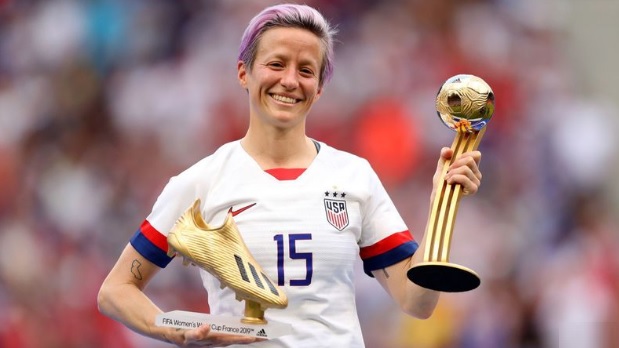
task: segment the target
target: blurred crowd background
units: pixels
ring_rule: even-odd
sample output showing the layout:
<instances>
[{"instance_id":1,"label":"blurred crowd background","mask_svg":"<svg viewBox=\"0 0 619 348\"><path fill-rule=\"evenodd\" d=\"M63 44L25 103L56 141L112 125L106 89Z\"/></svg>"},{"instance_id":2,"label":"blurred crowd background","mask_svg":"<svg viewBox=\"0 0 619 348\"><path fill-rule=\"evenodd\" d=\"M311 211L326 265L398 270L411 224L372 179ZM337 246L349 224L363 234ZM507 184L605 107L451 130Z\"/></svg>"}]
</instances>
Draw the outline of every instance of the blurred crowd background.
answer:
<instances>
[{"instance_id":1,"label":"blurred crowd background","mask_svg":"<svg viewBox=\"0 0 619 348\"><path fill-rule=\"evenodd\" d=\"M368 348L619 347L619 235L617 168L618 95L617 77L618 0L398 0L306 0L339 27L334 78L309 117L309 136L370 159L416 238L421 238L427 217L432 176L441 146L449 146L455 136L438 118L433 105L437 90L448 77L465 72L483 77L496 93L497 109L481 144L483 181L479 194L462 200L454 233L451 260L478 271L483 284L472 292L442 295L437 312L426 322L403 316L375 281L359 272L357 282L359 311ZM250 18L273 1L209 0L0 0L0 347L54 348L91 347L168 347L137 335L97 312L96 295L101 282L171 176L205 156L225 142L243 137L247 124L247 97L236 81L236 57L241 35ZM175 259L146 290L163 310L207 311L206 296L196 270Z\"/></svg>"}]
</instances>

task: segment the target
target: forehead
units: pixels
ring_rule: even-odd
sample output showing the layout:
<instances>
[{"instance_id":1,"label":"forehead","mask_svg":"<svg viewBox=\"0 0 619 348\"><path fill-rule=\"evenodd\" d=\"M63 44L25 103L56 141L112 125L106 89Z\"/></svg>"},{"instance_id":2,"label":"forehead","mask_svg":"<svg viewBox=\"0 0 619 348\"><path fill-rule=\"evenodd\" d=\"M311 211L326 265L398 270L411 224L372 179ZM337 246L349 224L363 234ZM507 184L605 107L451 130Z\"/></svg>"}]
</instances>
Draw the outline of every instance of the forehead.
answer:
<instances>
[{"instance_id":1,"label":"forehead","mask_svg":"<svg viewBox=\"0 0 619 348\"><path fill-rule=\"evenodd\" d=\"M280 27L267 30L263 33L258 45L257 54L258 59L281 55L292 56L298 56L304 59L314 61L318 64L322 59L323 51L320 39L314 34L308 30L297 28L292 28Z\"/></svg>"}]
</instances>

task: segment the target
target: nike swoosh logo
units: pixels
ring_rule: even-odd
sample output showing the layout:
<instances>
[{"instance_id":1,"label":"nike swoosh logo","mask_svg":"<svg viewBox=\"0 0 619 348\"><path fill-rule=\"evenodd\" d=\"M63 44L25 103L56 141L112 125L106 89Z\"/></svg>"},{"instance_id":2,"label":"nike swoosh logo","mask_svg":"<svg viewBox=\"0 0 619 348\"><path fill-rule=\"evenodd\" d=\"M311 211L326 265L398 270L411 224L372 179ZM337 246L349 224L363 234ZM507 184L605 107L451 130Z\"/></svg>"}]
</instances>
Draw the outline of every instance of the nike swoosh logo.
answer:
<instances>
[{"instance_id":1,"label":"nike swoosh logo","mask_svg":"<svg viewBox=\"0 0 619 348\"><path fill-rule=\"evenodd\" d=\"M233 210L233 207L230 207L229 211L227 211L233 215L231 216L235 216L257 204L255 203L251 203L253 204L250 204L237 210Z\"/></svg>"}]
</instances>

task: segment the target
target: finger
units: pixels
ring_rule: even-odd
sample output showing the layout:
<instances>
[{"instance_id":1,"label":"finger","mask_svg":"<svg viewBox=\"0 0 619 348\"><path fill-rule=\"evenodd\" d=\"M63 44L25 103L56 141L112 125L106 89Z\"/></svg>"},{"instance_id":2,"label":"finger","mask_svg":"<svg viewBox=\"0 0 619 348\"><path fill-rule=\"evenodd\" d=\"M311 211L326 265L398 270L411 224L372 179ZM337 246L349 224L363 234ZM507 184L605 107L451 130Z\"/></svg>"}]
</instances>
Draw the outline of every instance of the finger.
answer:
<instances>
[{"instance_id":1,"label":"finger","mask_svg":"<svg viewBox=\"0 0 619 348\"><path fill-rule=\"evenodd\" d=\"M466 152L460 155L458 159L457 160L470 158L479 166L481 159L482 156L480 151L469 151L471 152Z\"/></svg>"},{"instance_id":2,"label":"finger","mask_svg":"<svg viewBox=\"0 0 619 348\"><path fill-rule=\"evenodd\" d=\"M184 335L185 341L189 343L194 342L202 341L208 337L211 330L210 326L208 324L204 324L195 329L190 329L185 331Z\"/></svg>"},{"instance_id":3,"label":"finger","mask_svg":"<svg viewBox=\"0 0 619 348\"><path fill-rule=\"evenodd\" d=\"M248 336L234 335L227 334L211 333L208 338L208 340L212 345L214 347L224 347L235 344L247 344L263 340L258 338Z\"/></svg>"},{"instance_id":4,"label":"finger","mask_svg":"<svg viewBox=\"0 0 619 348\"><path fill-rule=\"evenodd\" d=\"M457 184L461 185L463 194L467 195L476 193L481 183L482 176L473 158L469 158L454 164L449 171L445 178L448 184Z\"/></svg>"},{"instance_id":5,"label":"finger","mask_svg":"<svg viewBox=\"0 0 619 348\"><path fill-rule=\"evenodd\" d=\"M469 165L469 166L473 164L473 163L478 166L481 160L481 153L478 151L474 151L472 152L467 152L460 155L453 161L452 166L457 166L463 164Z\"/></svg>"},{"instance_id":6,"label":"finger","mask_svg":"<svg viewBox=\"0 0 619 348\"><path fill-rule=\"evenodd\" d=\"M468 194L472 194L476 193L481 183L479 179L474 176L470 176L462 174L455 174L446 179L448 184L455 185L462 185L462 191L465 195Z\"/></svg>"},{"instance_id":7,"label":"finger","mask_svg":"<svg viewBox=\"0 0 619 348\"><path fill-rule=\"evenodd\" d=\"M442 171L445 164L446 163L451 159L453 155L453 151L451 148L447 147L443 147L440 152L440 155L438 160L437 163L436 171L436 175Z\"/></svg>"},{"instance_id":8,"label":"finger","mask_svg":"<svg viewBox=\"0 0 619 348\"><path fill-rule=\"evenodd\" d=\"M463 154L450 165L449 172L457 172L465 175L468 167L473 175L479 179L481 178L481 173L479 169L479 165L481 158L481 153L477 152L472 152Z\"/></svg>"},{"instance_id":9,"label":"finger","mask_svg":"<svg viewBox=\"0 0 619 348\"><path fill-rule=\"evenodd\" d=\"M236 335L214 332L211 329L210 324L204 324L195 329L186 330L184 335L185 339L185 346L190 347L224 347L235 344L245 344L262 341L265 339L248 336Z\"/></svg>"},{"instance_id":10,"label":"finger","mask_svg":"<svg viewBox=\"0 0 619 348\"><path fill-rule=\"evenodd\" d=\"M452 168L447 173L445 178L449 184L457 183L462 184L466 184L463 182L467 180L475 184L480 184L482 176L481 172L477 168L476 166L472 168L466 165L456 167Z\"/></svg>"},{"instance_id":11,"label":"finger","mask_svg":"<svg viewBox=\"0 0 619 348\"><path fill-rule=\"evenodd\" d=\"M464 180L458 183L462 189L461 190L462 194L466 196L467 195L472 195L478 192L479 188L479 184L477 184L467 179Z\"/></svg>"}]
</instances>

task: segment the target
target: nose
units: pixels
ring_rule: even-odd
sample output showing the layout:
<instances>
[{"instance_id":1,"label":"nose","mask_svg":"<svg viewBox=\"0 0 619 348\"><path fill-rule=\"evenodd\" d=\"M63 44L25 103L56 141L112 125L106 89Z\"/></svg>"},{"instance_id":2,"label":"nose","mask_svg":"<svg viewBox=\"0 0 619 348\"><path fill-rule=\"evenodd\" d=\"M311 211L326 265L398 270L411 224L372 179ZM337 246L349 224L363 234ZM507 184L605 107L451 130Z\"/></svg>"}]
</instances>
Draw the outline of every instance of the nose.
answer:
<instances>
[{"instance_id":1,"label":"nose","mask_svg":"<svg viewBox=\"0 0 619 348\"><path fill-rule=\"evenodd\" d=\"M284 88L288 90L292 90L296 89L299 85L298 76L295 69L291 67L289 67L283 71L283 74L281 78L280 83Z\"/></svg>"}]
</instances>

